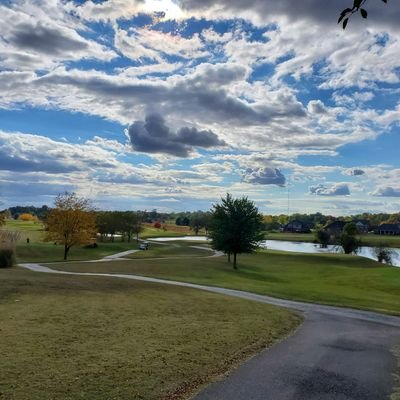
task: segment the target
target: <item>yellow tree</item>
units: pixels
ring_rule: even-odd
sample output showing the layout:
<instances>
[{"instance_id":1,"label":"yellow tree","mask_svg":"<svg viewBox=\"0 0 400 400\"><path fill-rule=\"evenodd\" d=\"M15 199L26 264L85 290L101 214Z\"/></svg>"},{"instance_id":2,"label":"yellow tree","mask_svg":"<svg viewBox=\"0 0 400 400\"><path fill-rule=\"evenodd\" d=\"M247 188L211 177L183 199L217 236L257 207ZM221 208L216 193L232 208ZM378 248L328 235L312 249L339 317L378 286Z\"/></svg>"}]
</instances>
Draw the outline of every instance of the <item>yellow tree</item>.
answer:
<instances>
[{"instance_id":1,"label":"yellow tree","mask_svg":"<svg viewBox=\"0 0 400 400\"><path fill-rule=\"evenodd\" d=\"M29 213L24 213L20 215L18 219L25 222L28 222L37 220L37 218L33 215Z\"/></svg>"},{"instance_id":2,"label":"yellow tree","mask_svg":"<svg viewBox=\"0 0 400 400\"><path fill-rule=\"evenodd\" d=\"M88 199L78 197L75 193L70 193L66 192L63 194L59 194L56 198L54 206L49 212L46 221L47 231L46 240L53 241L64 245L64 260L66 260L71 247L86 244L93 242L96 235L96 230L95 213L91 203Z\"/></svg>"}]
</instances>

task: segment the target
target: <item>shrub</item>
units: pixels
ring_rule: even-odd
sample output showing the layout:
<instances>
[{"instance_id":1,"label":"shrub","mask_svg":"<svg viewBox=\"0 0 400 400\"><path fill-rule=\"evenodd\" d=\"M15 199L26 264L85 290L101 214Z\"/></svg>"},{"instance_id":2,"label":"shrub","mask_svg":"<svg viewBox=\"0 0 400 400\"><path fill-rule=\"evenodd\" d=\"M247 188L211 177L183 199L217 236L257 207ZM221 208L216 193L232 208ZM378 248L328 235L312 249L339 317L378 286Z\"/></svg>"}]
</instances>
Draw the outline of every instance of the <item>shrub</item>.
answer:
<instances>
[{"instance_id":1,"label":"shrub","mask_svg":"<svg viewBox=\"0 0 400 400\"><path fill-rule=\"evenodd\" d=\"M356 237L356 236L345 233L342 233L339 238L339 242L342 247L345 254L357 253L357 251L360 246L360 242Z\"/></svg>"},{"instance_id":2,"label":"shrub","mask_svg":"<svg viewBox=\"0 0 400 400\"><path fill-rule=\"evenodd\" d=\"M38 219L33 215L28 213L24 213L20 215L18 219L25 222L35 221Z\"/></svg>"},{"instance_id":3,"label":"shrub","mask_svg":"<svg viewBox=\"0 0 400 400\"><path fill-rule=\"evenodd\" d=\"M84 246L84 248L88 249L97 248L98 248L98 244L94 242L94 243L89 244Z\"/></svg>"},{"instance_id":4,"label":"shrub","mask_svg":"<svg viewBox=\"0 0 400 400\"><path fill-rule=\"evenodd\" d=\"M161 223L160 222L156 222L155 224L154 222L154 226L156 229L160 229L161 227Z\"/></svg>"},{"instance_id":5,"label":"shrub","mask_svg":"<svg viewBox=\"0 0 400 400\"><path fill-rule=\"evenodd\" d=\"M0 268L6 268L11 267L16 264L15 263L15 252L14 248L10 247L3 247L5 248L0 248Z\"/></svg>"},{"instance_id":6,"label":"shrub","mask_svg":"<svg viewBox=\"0 0 400 400\"><path fill-rule=\"evenodd\" d=\"M389 248L388 248L384 245L379 245L381 246L376 246L374 250L377 258L377 261L381 263L385 263L389 265L393 265L392 264L393 251Z\"/></svg>"},{"instance_id":7,"label":"shrub","mask_svg":"<svg viewBox=\"0 0 400 400\"><path fill-rule=\"evenodd\" d=\"M327 231L323 229L320 229L316 231L315 234L316 241L320 244L322 248L326 248L330 242L330 235Z\"/></svg>"}]
</instances>

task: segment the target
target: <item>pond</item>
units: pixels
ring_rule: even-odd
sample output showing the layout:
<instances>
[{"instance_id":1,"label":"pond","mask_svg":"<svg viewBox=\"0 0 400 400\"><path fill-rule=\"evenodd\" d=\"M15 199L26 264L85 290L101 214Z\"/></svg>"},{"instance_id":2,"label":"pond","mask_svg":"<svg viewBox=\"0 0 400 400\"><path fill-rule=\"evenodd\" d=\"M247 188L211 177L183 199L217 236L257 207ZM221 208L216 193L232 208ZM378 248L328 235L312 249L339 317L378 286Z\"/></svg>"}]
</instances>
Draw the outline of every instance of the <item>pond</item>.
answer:
<instances>
[{"instance_id":1,"label":"pond","mask_svg":"<svg viewBox=\"0 0 400 400\"><path fill-rule=\"evenodd\" d=\"M261 243L261 247L272 250L306 253L342 253L340 246L330 245L326 248L322 248L317 244L309 242L297 242L289 241L269 240L265 240ZM169 237L149 238L149 240L164 242L169 241L185 240L190 241L208 241L207 237L203 236L185 236L183 237ZM377 259L375 255L373 247L363 246L359 248L358 255L364 257L375 260ZM400 267L400 249L394 248L390 248L392 255L392 260L393 266Z\"/></svg>"},{"instance_id":2,"label":"pond","mask_svg":"<svg viewBox=\"0 0 400 400\"><path fill-rule=\"evenodd\" d=\"M309 253L341 253L343 252L340 246L330 245L326 248L321 248L319 244L308 242L276 241L278 240L266 240L261 243L262 247L273 250L288 251L292 252ZM377 260L373 247L363 246L358 249L357 255L368 258L373 260ZM394 248L390 248L392 255L392 260L393 266L400 267L400 249Z\"/></svg>"}]
</instances>

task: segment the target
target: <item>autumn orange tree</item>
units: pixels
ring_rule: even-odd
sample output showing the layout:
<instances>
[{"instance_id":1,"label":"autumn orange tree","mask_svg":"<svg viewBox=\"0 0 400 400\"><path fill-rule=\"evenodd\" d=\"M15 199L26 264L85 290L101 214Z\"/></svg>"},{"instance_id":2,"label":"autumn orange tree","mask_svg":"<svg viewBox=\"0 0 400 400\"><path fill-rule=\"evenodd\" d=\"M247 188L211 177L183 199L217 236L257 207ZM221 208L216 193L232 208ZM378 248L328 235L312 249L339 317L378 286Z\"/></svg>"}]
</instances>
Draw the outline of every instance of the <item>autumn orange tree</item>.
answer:
<instances>
[{"instance_id":1,"label":"autumn orange tree","mask_svg":"<svg viewBox=\"0 0 400 400\"><path fill-rule=\"evenodd\" d=\"M54 206L47 215L46 222L47 231L46 240L53 241L64 245L64 260L67 260L69 250L74 246L92 243L96 235L96 230L95 213L92 205L89 199L79 197L74 193L66 192L57 196L55 200Z\"/></svg>"},{"instance_id":2,"label":"autumn orange tree","mask_svg":"<svg viewBox=\"0 0 400 400\"><path fill-rule=\"evenodd\" d=\"M24 213L20 215L18 219L25 222L35 221L38 219L35 216L29 213Z\"/></svg>"}]
</instances>

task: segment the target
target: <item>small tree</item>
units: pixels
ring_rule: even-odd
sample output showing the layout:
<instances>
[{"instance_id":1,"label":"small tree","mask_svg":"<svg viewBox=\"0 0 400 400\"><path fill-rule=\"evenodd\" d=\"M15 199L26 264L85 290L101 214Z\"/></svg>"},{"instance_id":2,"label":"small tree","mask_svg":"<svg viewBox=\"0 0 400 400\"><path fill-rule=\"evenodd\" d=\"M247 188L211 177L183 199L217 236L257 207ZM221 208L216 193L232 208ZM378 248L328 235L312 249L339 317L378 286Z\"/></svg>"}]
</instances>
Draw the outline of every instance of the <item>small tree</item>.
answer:
<instances>
[{"instance_id":1,"label":"small tree","mask_svg":"<svg viewBox=\"0 0 400 400\"><path fill-rule=\"evenodd\" d=\"M4 225L6 220L6 216L5 213L0 213L0 226Z\"/></svg>"},{"instance_id":2,"label":"small tree","mask_svg":"<svg viewBox=\"0 0 400 400\"><path fill-rule=\"evenodd\" d=\"M93 242L96 232L96 223L95 214L92 205L88 199L78 197L75 193L70 193L66 192L63 194L59 194L56 198L54 208L50 210L46 220L47 230L46 240L64 244L64 260L67 260L68 253L72 246L87 244Z\"/></svg>"},{"instance_id":3,"label":"small tree","mask_svg":"<svg viewBox=\"0 0 400 400\"><path fill-rule=\"evenodd\" d=\"M143 223L144 218L144 214L145 213L137 211L139 212L136 212L136 220L134 225L133 226L133 233L137 234L136 235L136 242L140 241L139 240L139 234L144 230Z\"/></svg>"},{"instance_id":4,"label":"small tree","mask_svg":"<svg viewBox=\"0 0 400 400\"><path fill-rule=\"evenodd\" d=\"M207 222L206 219L206 214L202 212L198 211L200 212L193 213L193 215L191 216L189 225L194 232L196 236L198 235L199 231L203 228L205 228Z\"/></svg>"},{"instance_id":5,"label":"small tree","mask_svg":"<svg viewBox=\"0 0 400 400\"><path fill-rule=\"evenodd\" d=\"M315 238L322 248L326 248L330 242L330 235L325 229L321 228L319 228L319 229L315 231Z\"/></svg>"},{"instance_id":6,"label":"small tree","mask_svg":"<svg viewBox=\"0 0 400 400\"><path fill-rule=\"evenodd\" d=\"M128 237L128 242L130 242L133 234L136 234L136 241L138 241L139 237L139 233L143 230L142 225L142 217L140 213L138 212L128 211L123 213L123 216L122 231L126 233Z\"/></svg>"},{"instance_id":7,"label":"small tree","mask_svg":"<svg viewBox=\"0 0 400 400\"><path fill-rule=\"evenodd\" d=\"M374 251L377 258L377 261L381 263L385 263L389 265L393 265L392 264L393 251L389 248L384 245L385 244L380 244L374 248Z\"/></svg>"},{"instance_id":8,"label":"small tree","mask_svg":"<svg viewBox=\"0 0 400 400\"><path fill-rule=\"evenodd\" d=\"M160 222L158 221L156 222L155 222L153 226L155 227L153 228L160 229L161 229L161 225L162 226Z\"/></svg>"},{"instance_id":9,"label":"small tree","mask_svg":"<svg viewBox=\"0 0 400 400\"><path fill-rule=\"evenodd\" d=\"M217 204L213 205L209 230L209 236L212 242L212 248L223 251L229 255L233 253L233 268L237 270L237 254L253 252L258 246L259 242L264 238L263 229L263 216L259 213L255 204L246 197L235 199L228 193L226 197L221 199L221 204Z\"/></svg>"}]
</instances>

